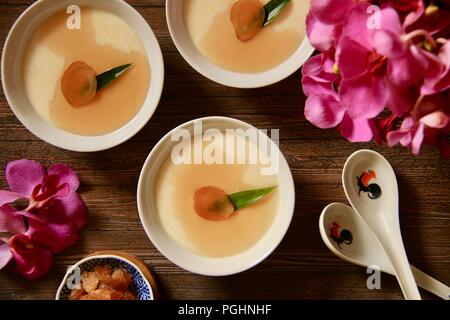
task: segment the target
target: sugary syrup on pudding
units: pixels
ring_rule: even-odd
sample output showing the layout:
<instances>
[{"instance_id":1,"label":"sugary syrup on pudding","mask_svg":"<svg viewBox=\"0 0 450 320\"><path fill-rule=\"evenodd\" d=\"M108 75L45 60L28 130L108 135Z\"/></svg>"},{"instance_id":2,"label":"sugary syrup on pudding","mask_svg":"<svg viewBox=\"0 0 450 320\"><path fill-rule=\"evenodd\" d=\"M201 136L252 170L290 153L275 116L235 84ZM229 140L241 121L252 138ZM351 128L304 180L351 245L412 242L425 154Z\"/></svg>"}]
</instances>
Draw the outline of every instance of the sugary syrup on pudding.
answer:
<instances>
[{"instance_id":1,"label":"sugary syrup on pudding","mask_svg":"<svg viewBox=\"0 0 450 320\"><path fill-rule=\"evenodd\" d=\"M243 252L255 245L264 235L271 226L278 211L279 199L278 190L254 205L238 211L232 218L221 221L212 221L202 218L195 212L193 195L199 189L206 186L214 186L223 190L228 194L236 192L274 186L278 185L278 177L274 175L261 175L261 164L186 164L176 165L169 156L161 168L156 181L155 196L157 209L161 223L166 231L175 241L199 255L218 258L235 255Z\"/></svg>"},{"instance_id":2,"label":"sugary syrup on pudding","mask_svg":"<svg viewBox=\"0 0 450 320\"><path fill-rule=\"evenodd\" d=\"M256 73L269 70L277 66L289 58L299 47L305 36L305 18L309 5L309 1L299 0L292 0L272 23L265 27L250 41L243 42L238 39L230 19L231 6L234 0L218 0L208 1L208 5L202 0L184 0L184 17L186 26L191 37L198 48L210 61L223 68L233 71L247 73Z\"/></svg>"},{"instance_id":3,"label":"sugary syrup on pudding","mask_svg":"<svg viewBox=\"0 0 450 320\"><path fill-rule=\"evenodd\" d=\"M106 134L112 132L128 123L140 110L148 93L150 82L150 67L146 56L143 50L136 50L134 45L131 51L121 50L109 44L97 44L93 15L99 13L102 18L102 13L95 9L81 7L81 29L69 30L66 25L68 15L63 11L52 16L44 22L34 34L29 42L23 64L23 77L29 88L28 92L32 92L34 86L44 85L46 75L50 72L58 72L58 82L54 88L54 92L49 92L48 107L45 100L40 111L56 126L66 131L82 135L91 136ZM98 74L118 66L131 63L133 67L107 87L98 92L95 98L86 106L75 108L67 102L61 90L61 80L63 72L75 61L81 61L87 63ZM64 57L62 70L41 70L39 75L34 69L38 68L36 59L46 59L45 56L37 57L38 51L43 52L50 52L53 56ZM38 88L34 91L49 90L45 87ZM123 29L117 32L124 32Z\"/></svg>"}]
</instances>

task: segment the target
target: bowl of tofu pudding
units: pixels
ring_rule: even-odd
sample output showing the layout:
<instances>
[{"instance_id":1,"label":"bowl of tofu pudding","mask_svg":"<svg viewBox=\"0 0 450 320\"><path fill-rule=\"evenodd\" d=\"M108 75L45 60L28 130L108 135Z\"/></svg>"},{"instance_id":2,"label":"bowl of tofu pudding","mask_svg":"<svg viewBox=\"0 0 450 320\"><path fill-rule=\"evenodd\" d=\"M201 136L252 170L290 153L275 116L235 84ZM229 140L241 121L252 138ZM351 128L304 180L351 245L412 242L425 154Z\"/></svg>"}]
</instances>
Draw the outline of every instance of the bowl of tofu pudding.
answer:
<instances>
[{"instance_id":1,"label":"bowl of tofu pudding","mask_svg":"<svg viewBox=\"0 0 450 320\"><path fill-rule=\"evenodd\" d=\"M306 18L309 7L309 0L276 1L271 3L267 0L166 0L166 13L169 30L172 38L178 50L187 62L198 72L211 80L227 86L241 88L254 88L267 86L283 80L298 70L314 51L306 36ZM280 2L282 6L276 7Z\"/></svg>"},{"instance_id":2,"label":"bowl of tofu pudding","mask_svg":"<svg viewBox=\"0 0 450 320\"><path fill-rule=\"evenodd\" d=\"M136 134L151 118L160 100L164 79L164 66L161 50L153 31L142 16L132 7L123 0L40 0L31 5L18 19L12 28L5 43L2 58L2 79L4 92L11 109L24 126L37 137L55 146L72 151L91 152L108 149L124 142Z\"/></svg>"},{"instance_id":3,"label":"bowl of tofu pudding","mask_svg":"<svg viewBox=\"0 0 450 320\"><path fill-rule=\"evenodd\" d=\"M139 179L137 197L138 209L142 225L154 246L168 259L180 267L193 273L210 276L224 276L242 272L257 265L275 250L287 231L294 213L295 195L293 178L286 160L275 143L268 135L249 124L235 119L222 117L208 117L191 121L181 125L165 135L150 153L142 169Z\"/></svg>"}]
</instances>

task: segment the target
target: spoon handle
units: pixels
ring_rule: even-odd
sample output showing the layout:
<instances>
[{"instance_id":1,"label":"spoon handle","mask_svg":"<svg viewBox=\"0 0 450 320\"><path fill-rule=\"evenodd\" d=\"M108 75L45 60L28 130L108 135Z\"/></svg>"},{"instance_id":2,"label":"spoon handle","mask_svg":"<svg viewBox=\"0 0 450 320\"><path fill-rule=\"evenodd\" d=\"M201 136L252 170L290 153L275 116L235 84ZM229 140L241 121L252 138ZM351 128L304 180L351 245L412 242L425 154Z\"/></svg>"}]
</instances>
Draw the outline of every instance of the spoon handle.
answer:
<instances>
[{"instance_id":1,"label":"spoon handle","mask_svg":"<svg viewBox=\"0 0 450 320\"><path fill-rule=\"evenodd\" d=\"M424 289L428 291L445 300L450 300L450 288L437 280L418 269L411 264L411 269L415 279L418 285Z\"/></svg>"},{"instance_id":2,"label":"spoon handle","mask_svg":"<svg viewBox=\"0 0 450 320\"><path fill-rule=\"evenodd\" d=\"M379 230L379 235L378 240L383 239L383 243L380 242L391 263L400 286L406 300L422 300L408 260L402 241L401 236L391 236L384 227L383 229ZM400 231L393 234L400 235Z\"/></svg>"}]
</instances>

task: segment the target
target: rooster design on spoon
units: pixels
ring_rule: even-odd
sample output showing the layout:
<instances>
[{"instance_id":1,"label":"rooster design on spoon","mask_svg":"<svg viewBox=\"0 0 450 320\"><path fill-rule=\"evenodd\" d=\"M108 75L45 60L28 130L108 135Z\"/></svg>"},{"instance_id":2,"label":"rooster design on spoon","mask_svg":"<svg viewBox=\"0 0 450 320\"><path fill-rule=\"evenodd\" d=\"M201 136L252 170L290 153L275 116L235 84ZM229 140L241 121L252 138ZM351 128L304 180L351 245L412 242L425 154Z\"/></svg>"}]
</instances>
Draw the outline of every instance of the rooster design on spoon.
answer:
<instances>
[{"instance_id":1,"label":"rooster design on spoon","mask_svg":"<svg viewBox=\"0 0 450 320\"><path fill-rule=\"evenodd\" d=\"M377 179L376 172L373 170L367 170L369 171L364 171L361 175L357 177L357 183L359 190L359 194L361 194L361 192L367 193L370 199L374 200L380 198L382 194L382 192L381 188L378 184L374 183L371 183L371 180Z\"/></svg>"}]
</instances>

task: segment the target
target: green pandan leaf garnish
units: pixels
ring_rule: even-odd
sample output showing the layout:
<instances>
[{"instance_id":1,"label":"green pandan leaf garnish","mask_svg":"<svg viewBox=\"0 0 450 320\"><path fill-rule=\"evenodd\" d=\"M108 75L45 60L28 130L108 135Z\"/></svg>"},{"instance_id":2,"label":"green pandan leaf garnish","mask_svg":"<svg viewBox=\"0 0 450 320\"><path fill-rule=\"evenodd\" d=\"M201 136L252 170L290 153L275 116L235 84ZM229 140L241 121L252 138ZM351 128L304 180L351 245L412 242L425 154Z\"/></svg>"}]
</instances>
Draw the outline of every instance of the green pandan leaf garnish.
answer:
<instances>
[{"instance_id":1,"label":"green pandan leaf garnish","mask_svg":"<svg viewBox=\"0 0 450 320\"><path fill-rule=\"evenodd\" d=\"M274 191L278 186L274 186L272 187L259 189L243 191L235 193L228 195L229 200L234 205L235 210L239 210L245 208L254 204L261 200Z\"/></svg>"},{"instance_id":2,"label":"green pandan leaf garnish","mask_svg":"<svg viewBox=\"0 0 450 320\"><path fill-rule=\"evenodd\" d=\"M270 0L264 7L265 13L265 17L263 25L266 26L271 22L280 14L282 10L290 1L291 0Z\"/></svg>"},{"instance_id":3,"label":"green pandan leaf garnish","mask_svg":"<svg viewBox=\"0 0 450 320\"><path fill-rule=\"evenodd\" d=\"M107 71L98 75L97 74L96 80L97 78L97 92L110 84L115 80L126 72L132 65L133 64L126 64L114 68Z\"/></svg>"}]
</instances>

